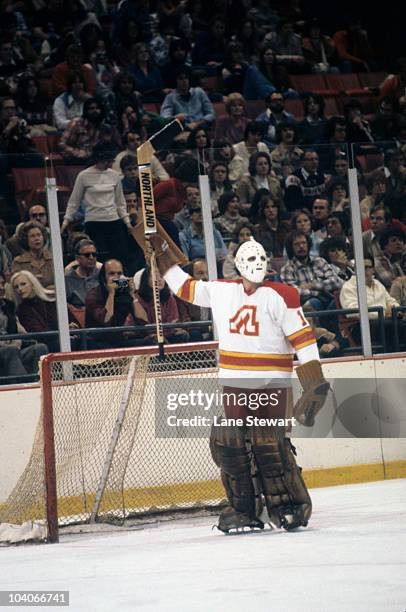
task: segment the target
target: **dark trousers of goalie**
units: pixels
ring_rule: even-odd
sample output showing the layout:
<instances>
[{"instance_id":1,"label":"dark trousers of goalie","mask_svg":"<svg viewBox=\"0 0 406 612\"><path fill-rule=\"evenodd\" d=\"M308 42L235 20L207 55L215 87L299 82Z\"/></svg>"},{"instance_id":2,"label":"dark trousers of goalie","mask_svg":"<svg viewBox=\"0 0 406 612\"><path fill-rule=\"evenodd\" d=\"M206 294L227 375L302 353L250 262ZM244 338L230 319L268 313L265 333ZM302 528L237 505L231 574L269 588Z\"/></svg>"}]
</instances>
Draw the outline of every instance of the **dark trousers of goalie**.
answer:
<instances>
[{"instance_id":1,"label":"dark trousers of goalie","mask_svg":"<svg viewBox=\"0 0 406 612\"><path fill-rule=\"evenodd\" d=\"M310 496L295 458L296 450L287 435L292 427L293 402L291 389L284 387L263 388L255 390L227 386L223 388L223 415L214 420L211 431L210 446L212 456L216 464L221 470L221 476L229 504L221 513L217 527L226 534L255 529L263 529L266 522L273 528L282 528L290 531L307 525L311 515L312 507Z\"/></svg>"}]
</instances>

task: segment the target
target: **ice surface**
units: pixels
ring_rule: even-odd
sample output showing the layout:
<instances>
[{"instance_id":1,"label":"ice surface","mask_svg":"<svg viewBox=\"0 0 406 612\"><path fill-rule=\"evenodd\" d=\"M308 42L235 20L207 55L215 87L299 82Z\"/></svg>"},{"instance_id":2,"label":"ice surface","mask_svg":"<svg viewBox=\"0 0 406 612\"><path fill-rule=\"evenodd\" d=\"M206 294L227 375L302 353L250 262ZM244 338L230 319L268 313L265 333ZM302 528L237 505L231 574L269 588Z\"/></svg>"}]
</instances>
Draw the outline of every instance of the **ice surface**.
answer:
<instances>
[{"instance_id":1,"label":"ice surface","mask_svg":"<svg viewBox=\"0 0 406 612\"><path fill-rule=\"evenodd\" d=\"M299 532L269 531L230 536L211 529L213 519L207 517L168 522L131 531L76 535L62 535L60 545L30 545L0 549L0 590L70 590L70 602L69 612L84 611L223 612L404 612L406 608L406 479L312 490L314 512L308 528Z\"/></svg>"}]
</instances>

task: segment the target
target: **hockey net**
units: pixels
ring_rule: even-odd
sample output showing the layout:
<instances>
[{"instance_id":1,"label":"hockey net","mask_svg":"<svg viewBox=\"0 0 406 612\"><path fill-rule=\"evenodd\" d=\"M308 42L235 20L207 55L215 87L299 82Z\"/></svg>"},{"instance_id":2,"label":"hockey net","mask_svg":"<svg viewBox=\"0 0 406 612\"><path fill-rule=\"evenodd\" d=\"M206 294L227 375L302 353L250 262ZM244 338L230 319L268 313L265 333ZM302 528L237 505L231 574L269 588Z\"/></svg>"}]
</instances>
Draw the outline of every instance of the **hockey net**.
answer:
<instances>
[{"instance_id":1,"label":"hockey net","mask_svg":"<svg viewBox=\"0 0 406 612\"><path fill-rule=\"evenodd\" d=\"M131 517L163 512L215 506L222 502L224 495L217 468L211 458L207 438L191 438L177 431L175 436L163 438L156 435L156 394L173 393L180 378L193 388L193 381L207 377L207 384L216 387L216 343L167 346L165 360L160 360L154 347L46 355L41 362L41 412L29 462L6 502L0 506L0 541L19 541L17 525L22 525L22 539L57 541L59 528L66 525L94 522L122 522Z\"/></svg>"}]
</instances>

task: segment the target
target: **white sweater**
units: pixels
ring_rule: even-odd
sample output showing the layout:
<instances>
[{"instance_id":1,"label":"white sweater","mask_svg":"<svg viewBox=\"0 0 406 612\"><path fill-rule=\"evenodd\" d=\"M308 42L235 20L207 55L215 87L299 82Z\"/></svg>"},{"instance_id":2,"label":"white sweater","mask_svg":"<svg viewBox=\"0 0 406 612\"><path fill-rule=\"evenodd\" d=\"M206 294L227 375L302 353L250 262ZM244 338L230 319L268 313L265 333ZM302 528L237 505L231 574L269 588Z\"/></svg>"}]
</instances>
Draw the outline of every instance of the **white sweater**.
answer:
<instances>
[{"instance_id":1,"label":"white sweater","mask_svg":"<svg viewBox=\"0 0 406 612\"><path fill-rule=\"evenodd\" d=\"M399 306L398 302L393 298L389 294L384 286L380 281L373 279L372 286L366 286L367 302L368 307L382 307L385 311L387 307L394 307ZM354 309L358 307L357 280L355 274L347 281L343 285L340 292L340 302L343 309ZM378 313L376 312L369 312L369 319L378 319ZM356 315L347 315L349 318L358 316Z\"/></svg>"},{"instance_id":2,"label":"white sweater","mask_svg":"<svg viewBox=\"0 0 406 612\"><path fill-rule=\"evenodd\" d=\"M130 228L130 221L122 188L120 175L112 169L103 170L99 170L94 166L92 166L80 172L77 176L73 190L69 200L64 218L64 222L68 223L72 221L82 201L83 202L85 217L85 222L108 222L115 221L121 218L126 225Z\"/></svg>"}]
</instances>

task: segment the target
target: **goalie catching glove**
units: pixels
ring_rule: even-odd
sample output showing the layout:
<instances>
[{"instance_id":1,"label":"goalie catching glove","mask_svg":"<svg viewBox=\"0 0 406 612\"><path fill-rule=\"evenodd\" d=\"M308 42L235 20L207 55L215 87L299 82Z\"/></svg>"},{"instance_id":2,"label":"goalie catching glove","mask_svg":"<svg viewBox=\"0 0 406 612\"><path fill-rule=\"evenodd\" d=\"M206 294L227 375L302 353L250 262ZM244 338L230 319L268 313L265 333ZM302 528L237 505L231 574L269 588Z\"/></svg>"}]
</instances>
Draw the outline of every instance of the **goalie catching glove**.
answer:
<instances>
[{"instance_id":1,"label":"goalie catching glove","mask_svg":"<svg viewBox=\"0 0 406 612\"><path fill-rule=\"evenodd\" d=\"M315 417L322 408L325 402L330 386L330 385L325 379L322 371L320 362L316 360L312 360L296 368L296 372L303 389L302 395L294 406L294 416L302 425L310 427L314 425Z\"/></svg>"}]
</instances>

